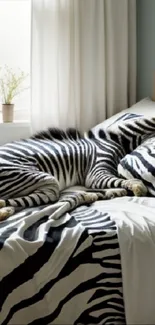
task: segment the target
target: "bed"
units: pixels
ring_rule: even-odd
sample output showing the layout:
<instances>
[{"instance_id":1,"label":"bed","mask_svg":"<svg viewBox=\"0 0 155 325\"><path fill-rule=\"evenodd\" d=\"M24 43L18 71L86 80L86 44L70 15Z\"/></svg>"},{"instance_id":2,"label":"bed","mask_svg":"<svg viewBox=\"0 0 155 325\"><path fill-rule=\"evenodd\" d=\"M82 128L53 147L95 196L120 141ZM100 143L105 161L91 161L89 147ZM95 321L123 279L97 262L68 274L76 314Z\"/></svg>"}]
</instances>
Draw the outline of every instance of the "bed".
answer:
<instances>
[{"instance_id":1,"label":"bed","mask_svg":"<svg viewBox=\"0 0 155 325\"><path fill-rule=\"evenodd\" d=\"M57 204L28 209L20 211L5 221L0 223L0 324L99 324L155 324L154 302L155 292L154 276L155 272L155 199L151 197L128 197L116 198L109 201L98 201L94 203L80 206L69 209L67 203L68 196L72 196L74 202L74 196L84 188L74 187L63 192ZM147 99L131 108L128 112L144 113L152 115L152 111L155 105L152 101ZM114 118L112 118L105 123L112 123Z\"/></svg>"}]
</instances>

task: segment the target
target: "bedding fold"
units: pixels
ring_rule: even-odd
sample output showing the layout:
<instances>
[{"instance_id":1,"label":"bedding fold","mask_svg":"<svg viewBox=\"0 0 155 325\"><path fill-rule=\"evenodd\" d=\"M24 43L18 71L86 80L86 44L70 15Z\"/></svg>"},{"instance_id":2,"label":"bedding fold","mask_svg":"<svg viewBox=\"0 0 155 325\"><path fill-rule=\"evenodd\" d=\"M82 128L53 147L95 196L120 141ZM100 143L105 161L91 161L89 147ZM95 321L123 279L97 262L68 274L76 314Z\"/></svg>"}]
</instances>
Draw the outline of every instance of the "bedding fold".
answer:
<instances>
[{"instance_id":1,"label":"bedding fold","mask_svg":"<svg viewBox=\"0 0 155 325\"><path fill-rule=\"evenodd\" d=\"M108 210L111 217L116 223L117 225L121 257L122 272L123 292L125 308L126 320L126 325L151 324L155 324L155 283L154 279L155 271L155 202L154 198L133 198L125 197L123 198L117 198L113 200L109 204L105 202L96 202L94 205L97 210L103 213Z\"/></svg>"}]
</instances>

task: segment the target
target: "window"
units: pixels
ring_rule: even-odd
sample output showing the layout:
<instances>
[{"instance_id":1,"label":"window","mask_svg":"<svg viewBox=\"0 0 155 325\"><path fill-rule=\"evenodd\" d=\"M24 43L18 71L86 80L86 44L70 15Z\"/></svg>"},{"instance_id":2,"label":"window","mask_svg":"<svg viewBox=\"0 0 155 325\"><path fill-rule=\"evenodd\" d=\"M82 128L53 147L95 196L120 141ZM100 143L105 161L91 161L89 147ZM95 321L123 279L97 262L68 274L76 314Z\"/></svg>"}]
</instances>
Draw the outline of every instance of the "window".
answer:
<instances>
[{"instance_id":1,"label":"window","mask_svg":"<svg viewBox=\"0 0 155 325\"><path fill-rule=\"evenodd\" d=\"M6 65L8 66L16 71L20 69L25 72L28 76L25 81L24 87L28 88L17 96L14 100L15 107L14 110L14 120L20 120L24 121L29 120L30 100L30 47L31 41L30 37L31 19L31 0L0 0L0 68ZM1 121L1 115L0 118Z\"/></svg>"}]
</instances>

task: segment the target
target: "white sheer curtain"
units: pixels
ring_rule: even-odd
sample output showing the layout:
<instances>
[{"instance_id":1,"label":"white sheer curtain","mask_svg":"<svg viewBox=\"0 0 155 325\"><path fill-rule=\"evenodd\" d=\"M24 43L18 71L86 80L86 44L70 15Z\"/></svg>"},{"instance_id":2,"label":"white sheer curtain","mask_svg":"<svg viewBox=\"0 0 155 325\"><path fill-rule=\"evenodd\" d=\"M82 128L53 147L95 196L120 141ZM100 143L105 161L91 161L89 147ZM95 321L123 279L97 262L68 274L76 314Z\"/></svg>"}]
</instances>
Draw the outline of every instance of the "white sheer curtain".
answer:
<instances>
[{"instance_id":1,"label":"white sheer curtain","mask_svg":"<svg viewBox=\"0 0 155 325\"><path fill-rule=\"evenodd\" d=\"M136 0L32 0L32 110L31 115L32 131L36 131L40 129L52 126L65 128L70 126L85 130L104 120L104 119L125 108L135 102L136 94Z\"/></svg>"}]
</instances>

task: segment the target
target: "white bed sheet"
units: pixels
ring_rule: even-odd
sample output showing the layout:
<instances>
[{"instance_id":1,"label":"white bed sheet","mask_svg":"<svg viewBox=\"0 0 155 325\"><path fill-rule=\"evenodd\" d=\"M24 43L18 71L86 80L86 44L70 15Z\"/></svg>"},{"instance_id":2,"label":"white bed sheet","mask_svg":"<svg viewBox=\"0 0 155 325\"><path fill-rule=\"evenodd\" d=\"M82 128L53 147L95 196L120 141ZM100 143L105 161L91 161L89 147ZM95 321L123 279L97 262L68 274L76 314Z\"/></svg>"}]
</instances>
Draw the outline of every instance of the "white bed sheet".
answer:
<instances>
[{"instance_id":1,"label":"white bed sheet","mask_svg":"<svg viewBox=\"0 0 155 325\"><path fill-rule=\"evenodd\" d=\"M118 232L121 255L123 286L126 320L127 324L155 324L155 198L138 198L124 197L122 198L117 198L110 201L99 201L93 204L99 211L103 212L108 211L113 219L116 221L118 228Z\"/></svg>"}]
</instances>

